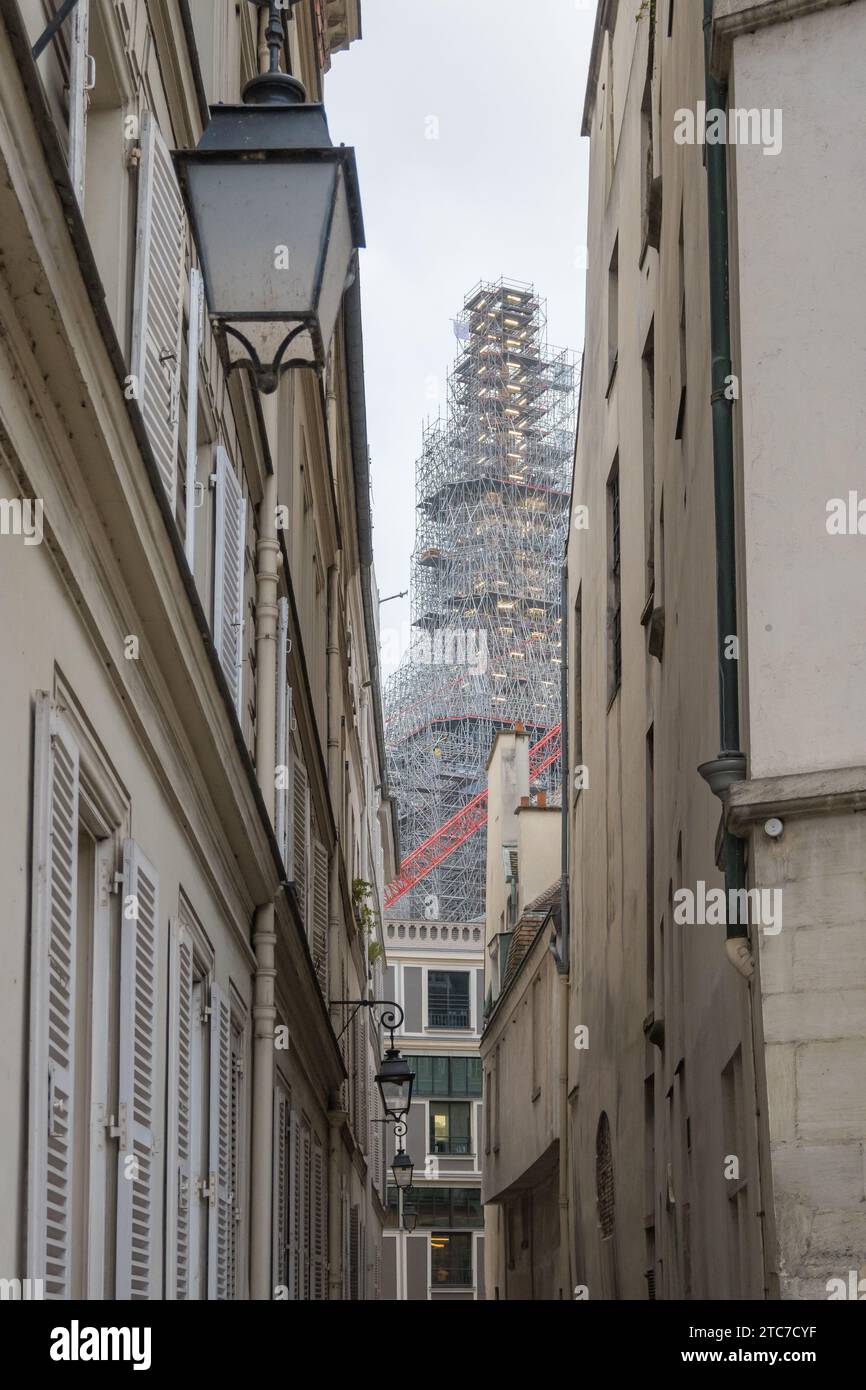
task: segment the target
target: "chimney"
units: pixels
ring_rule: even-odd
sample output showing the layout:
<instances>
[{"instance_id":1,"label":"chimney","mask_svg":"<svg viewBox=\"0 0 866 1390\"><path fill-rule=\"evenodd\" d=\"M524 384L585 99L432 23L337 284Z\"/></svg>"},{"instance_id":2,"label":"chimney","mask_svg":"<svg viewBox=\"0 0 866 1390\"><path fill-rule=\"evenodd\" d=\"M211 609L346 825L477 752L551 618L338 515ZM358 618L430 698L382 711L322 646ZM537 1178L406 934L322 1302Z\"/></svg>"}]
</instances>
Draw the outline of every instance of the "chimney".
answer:
<instances>
[{"instance_id":1,"label":"chimney","mask_svg":"<svg viewBox=\"0 0 866 1390\"><path fill-rule=\"evenodd\" d=\"M536 803L538 808L546 808L547 804L547 796L546 791L540 789L537 793Z\"/></svg>"}]
</instances>

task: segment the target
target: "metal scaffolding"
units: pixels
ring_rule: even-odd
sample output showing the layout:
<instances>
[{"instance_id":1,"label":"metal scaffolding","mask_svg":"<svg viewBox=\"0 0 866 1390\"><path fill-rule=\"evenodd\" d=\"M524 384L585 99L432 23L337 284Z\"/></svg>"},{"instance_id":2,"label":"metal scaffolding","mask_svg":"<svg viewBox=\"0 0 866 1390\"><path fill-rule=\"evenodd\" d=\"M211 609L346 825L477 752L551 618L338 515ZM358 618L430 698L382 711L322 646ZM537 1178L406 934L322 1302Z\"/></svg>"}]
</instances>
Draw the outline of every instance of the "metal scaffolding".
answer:
<instances>
[{"instance_id":1,"label":"metal scaffolding","mask_svg":"<svg viewBox=\"0 0 866 1390\"><path fill-rule=\"evenodd\" d=\"M390 780L398 798L402 847L408 856L486 787L486 764L496 732L521 721L535 743L560 721L560 587L575 429L576 373L574 354L547 346L546 305L530 285L503 279L472 289L454 326L461 347L449 376L446 413L425 429L416 471L417 521L411 580L412 639L404 659L386 686L386 737ZM468 922L484 914L485 837L474 833L456 847L401 898L399 915ZM545 769L535 785L554 798L558 792L558 765Z\"/></svg>"}]
</instances>

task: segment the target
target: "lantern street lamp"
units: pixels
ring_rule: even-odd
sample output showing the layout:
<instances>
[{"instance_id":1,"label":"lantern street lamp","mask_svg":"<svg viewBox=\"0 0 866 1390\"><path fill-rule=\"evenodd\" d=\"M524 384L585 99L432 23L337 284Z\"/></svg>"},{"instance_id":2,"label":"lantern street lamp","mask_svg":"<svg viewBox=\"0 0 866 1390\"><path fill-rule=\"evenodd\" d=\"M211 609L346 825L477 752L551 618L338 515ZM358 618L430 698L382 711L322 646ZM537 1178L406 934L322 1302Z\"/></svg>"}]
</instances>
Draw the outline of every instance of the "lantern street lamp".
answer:
<instances>
[{"instance_id":1,"label":"lantern street lamp","mask_svg":"<svg viewBox=\"0 0 866 1390\"><path fill-rule=\"evenodd\" d=\"M416 1207L414 1201L409 1199L410 1195L409 1191L407 1191L402 1203L402 1225L403 1229L410 1233L414 1231L416 1227L418 1218L418 1212Z\"/></svg>"},{"instance_id":2,"label":"lantern street lamp","mask_svg":"<svg viewBox=\"0 0 866 1390\"><path fill-rule=\"evenodd\" d=\"M244 88L242 105L212 106L211 119L195 151L175 151L173 157L199 255L208 309L226 370L249 369L260 392L275 391L282 372L298 366L323 370L344 291L350 281L356 250L365 244L354 150L331 142L323 104L308 102L301 82L278 69L283 30L276 0L251 0L270 6L266 36L270 51L270 71L254 78Z\"/></svg>"},{"instance_id":3,"label":"lantern street lamp","mask_svg":"<svg viewBox=\"0 0 866 1390\"><path fill-rule=\"evenodd\" d=\"M414 1164L410 1156L401 1148L395 1156L391 1166L393 1177L397 1188L404 1191L411 1187L414 1170Z\"/></svg>"},{"instance_id":4,"label":"lantern street lamp","mask_svg":"<svg viewBox=\"0 0 866 1390\"><path fill-rule=\"evenodd\" d=\"M396 1117L403 1115L409 1110L415 1074L410 1068L407 1062L393 1045L393 1033L392 1044L387 1050L376 1078L386 1115Z\"/></svg>"}]
</instances>

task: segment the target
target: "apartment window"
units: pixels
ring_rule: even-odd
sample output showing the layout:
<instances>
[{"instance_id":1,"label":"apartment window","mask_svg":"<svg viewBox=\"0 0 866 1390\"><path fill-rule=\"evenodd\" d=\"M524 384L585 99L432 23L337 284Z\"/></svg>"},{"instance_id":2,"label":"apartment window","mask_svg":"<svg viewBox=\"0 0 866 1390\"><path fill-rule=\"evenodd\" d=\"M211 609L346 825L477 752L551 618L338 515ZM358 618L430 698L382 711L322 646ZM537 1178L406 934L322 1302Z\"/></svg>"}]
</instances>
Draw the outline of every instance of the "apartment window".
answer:
<instances>
[{"instance_id":1,"label":"apartment window","mask_svg":"<svg viewBox=\"0 0 866 1390\"><path fill-rule=\"evenodd\" d=\"M415 1096L457 1097L466 1096L480 1097L482 1093L482 1080L481 1061L479 1057L414 1056L405 1058L415 1073L413 1092Z\"/></svg>"},{"instance_id":2,"label":"apartment window","mask_svg":"<svg viewBox=\"0 0 866 1390\"><path fill-rule=\"evenodd\" d=\"M454 1229L483 1229L484 1220L479 1187L451 1187L438 1184L429 1186L416 1186L413 1190L413 1199L418 1215L417 1224L419 1228ZM396 1215L398 1208L398 1191L395 1185L389 1184L387 1194L387 1208Z\"/></svg>"},{"instance_id":3,"label":"apartment window","mask_svg":"<svg viewBox=\"0 0 866 1390\"><path fill-rule=\"evenodd\" d=\"M531 998L532 1018L532 1086L531 1097L533 1101L541 1095L543 1021L541 988L542 984L540 976L533 981Z\"/></svg>"},{"instance_id":4,"label":"apartment window","mask_svg":"<svg viewBox=\"0 0 866 1390\"><path fill-rule=\"evenodd\" d=\"M466 1155L472 1151L471 1136L471 1105L467 1102L437 1102L430 1103L429 1138L429 1152L435 1154Z\"/></svg>"},{"instance_id":5,"label":"apartment window","mask_svg":"<svg viewBox=\"0 0 866 1390\"><path fill-rule=\"evenodd\" d=\"M646 341L642 358L643 471L644 475L645 549L646 561L646 595L648 601L654 593L655 548L654 544L655 522L654 516L655 496L654 428L655 404L654 325L651 325Z\"/></svg>"},{"instance_id":6,"label":"apartment window","mask_svg":"<svg viewBox=\"0 0 866 1390\"><path fill-rule=\"evenodd\" d=\"M461 1029L470 1028L470 973L466 971L428 971L428 1024L430 1028Z\"/></svg>"},{"instance_id":7,"label":"apartment window","mask_svg":"<svg viewBox=\"0 0 866 1390\"><path fill-rule=\"evenodd\" d=\"M609 371L607 393L609 393L613 382L618 360L618 328L619 324L618 307L619 302L618 289L618 236L614 246L609 268L608 283L608 367Z\"/></svg>"},{"instance_id":8,"label":"apartment window","mask_svg":"<svg viewBox=\"0 0 866 1390\"><path fill-rule=\"evenodd\" d=\"M445 1233L433 1232L430 1237L431 1255L431 1282L434 1288L445 1286L471 1287L473 1283L472 1233Z\"/></svg>"},{"instance_id":9,"label":"apartment window","mask_svg":"<svg viewBox=\"0 0 866 1390\"><path fill-rule=\"evenodd\" d=\"M680 381L681 385L675 435L677 440L682 440L684 431L687 387L687 359L685 266L684 249L684 213L681 205L678 250L679 353L680 367Z\"/></svg>"},{"instance_id":10,"label":"apartment window","mask_svg":"<svg viewBox=\"0 0 866 1390\"><path fill-rule=\"evenodd\" d=\"M621 577L620 488L618 455L614 462L607 484L608 589L608 704L612 702L620 687L622 674Z\"/></svg>"},{"instance_id":11,"label":"apartment window","mask_svg":"<svg viewBox=\"0 0 866 1390\"><path fill-rule=\"evenodd\" d=\"M746 1256L747 1190L745 1167L746 1141L744 1126L745 1106L742 1054L739 1045L722 1072L722 1100L725 1148L726 1179L725 1183L728 1202L727 1240L728 1274L731 1297L739 1297L749 1282ZM740 1168L734 1177L731 1160L736 1160Z\"/></svg>"},{"instance_id":12,"label":"apartment window","mask_svg":"<svg viewBox=\"0 0 866 1390\"><path fill-rule=\"evenodd\" d=\"M156 1061L157 1006L162 952L158 873L135 842L121 836L130 808L70 691L60 688L56 702L45 692L37 696L34 740L33 875L30 967L29 1112L27 1277L44 1280L47 1298L151 1298L156 1296ZM103 1131L97 1140L93 1119L100 1107L105 1117L116 1116L113 1135ZM117 898L110 893L122 845L122 866Z\"/></svg>"}]
</instances>

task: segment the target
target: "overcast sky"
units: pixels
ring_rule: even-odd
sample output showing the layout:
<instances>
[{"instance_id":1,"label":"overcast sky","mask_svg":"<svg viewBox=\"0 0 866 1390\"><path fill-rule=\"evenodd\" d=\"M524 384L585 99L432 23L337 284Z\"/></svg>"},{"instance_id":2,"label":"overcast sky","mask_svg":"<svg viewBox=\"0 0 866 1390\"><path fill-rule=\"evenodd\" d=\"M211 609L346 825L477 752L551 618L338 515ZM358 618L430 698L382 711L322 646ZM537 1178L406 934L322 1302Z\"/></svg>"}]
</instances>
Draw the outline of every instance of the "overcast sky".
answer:
<instances>
[{"instance_id":1,"label":"overcast sky","mask_svg":"<svg viewBox=\"0 0 866 1390\"><path fill-rule=\"evenodd\" d=\"M368 419L373 483L375 564L381 597L408 588L415 521L414 466L425 421L445 406L445 378L457 346L451 322L477 281L505 277L533 283L548 302L550 342L579 351L583 342L584 280L580 250L585 242L588 143L579 134L595 9L594 0L362 0L363 40L335 57L324 90L332 139L357 149L367 244L361 258ZM407 599L387 604L381 611L384 676L407 630L409 610Z\"/></svg>"}]
</instances>

